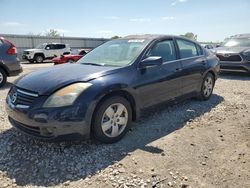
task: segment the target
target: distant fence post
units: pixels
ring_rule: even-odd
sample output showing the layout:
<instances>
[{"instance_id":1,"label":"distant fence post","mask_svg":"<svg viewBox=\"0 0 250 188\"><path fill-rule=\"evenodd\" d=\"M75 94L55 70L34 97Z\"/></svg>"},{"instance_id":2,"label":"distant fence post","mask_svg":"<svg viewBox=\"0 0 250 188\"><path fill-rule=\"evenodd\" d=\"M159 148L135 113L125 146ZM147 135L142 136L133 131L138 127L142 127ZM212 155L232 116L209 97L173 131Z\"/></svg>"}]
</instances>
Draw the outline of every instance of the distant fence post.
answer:
<instances>
[{"instance_id":1,"label":"distant fence post","mask_svg":"<svg viewBox=\"0 0 250 188\"><path fill-rule=\"evenodd\" d=\"M32 46L32 48L35 48L34 40L34 36L31 36Z\"/></svg>"}]
</instances>

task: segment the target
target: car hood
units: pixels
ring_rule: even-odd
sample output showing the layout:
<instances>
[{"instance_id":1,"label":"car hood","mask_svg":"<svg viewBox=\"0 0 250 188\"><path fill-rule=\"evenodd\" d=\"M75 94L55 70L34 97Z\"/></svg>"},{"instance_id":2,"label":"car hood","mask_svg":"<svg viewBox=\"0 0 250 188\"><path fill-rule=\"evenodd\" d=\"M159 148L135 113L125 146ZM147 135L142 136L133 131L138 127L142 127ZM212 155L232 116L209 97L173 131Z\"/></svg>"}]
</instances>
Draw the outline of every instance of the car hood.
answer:
<instances>
[{"instance_id":1,"label":"car hood","mask_svg":"<svg viewBox=\"0 0 250 188\"><path fill-rule=\"evenodd\" d=\"M78 64L65 64L63 65L56 66L33 72L22 77L15 82L15 85L20 88L35 92L36 92L40 95L49 95L58 89L72 83L79 82L87 82L94 79L116 72L120 67L112 67L98 66Z\"/></svg>"},{"instance_id":2,"label":"car hood","mask_svg":"<svg viewBox=\"0 0 250 188\"><path fill-rule=\"evenodd\" d=\"M23 51L29 52L40 51L42 49L28 49L26 50Z\"/></svg>"},{"instance_id":3,"label":"car hood","mask_svg":"<svg viewBox=\"0 0 250 188\"><path fill-rule=\"evenodd\" d=\"M250 47L220 47L216 49L216 53L220 54L231 53L240 53L250 49Z\"/></svg>"}]
</instances>

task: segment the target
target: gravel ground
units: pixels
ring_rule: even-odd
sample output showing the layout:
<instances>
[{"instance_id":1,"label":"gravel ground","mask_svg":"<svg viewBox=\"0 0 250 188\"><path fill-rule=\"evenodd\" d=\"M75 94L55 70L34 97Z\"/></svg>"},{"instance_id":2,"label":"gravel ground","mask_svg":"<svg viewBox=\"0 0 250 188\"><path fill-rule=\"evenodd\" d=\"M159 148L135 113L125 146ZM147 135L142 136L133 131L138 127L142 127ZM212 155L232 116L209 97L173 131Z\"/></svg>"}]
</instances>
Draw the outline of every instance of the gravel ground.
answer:
<instances>
[{"instance_id":1,"label":"gravel ground","mask_svg":"<svg viewBox=\"0 0 250 188\"><path fill-rule=\"evenodd\" d=\"M201 102L193 99L181 102L173 106L162 105L146 110L140 120L134 124L128 133L120 142L110 145L101 144L94 141L67 143L46 143L35 140L21 134L12 128L8 121L4 108L6 95L11 84L16 78L9 78L9 83L0 91L0 187L94 187L178 187L185 188L189 187L196 188L202 187L211 188L215 187L224 188L245 188L250 187L250 119L249 115L250 105L250 77L244 74L223 74L217 82L213 96L209 101ZM45 64L23 64L25 73L45 67L52 66L49 62Z\"/></svg>"}]
</instances>

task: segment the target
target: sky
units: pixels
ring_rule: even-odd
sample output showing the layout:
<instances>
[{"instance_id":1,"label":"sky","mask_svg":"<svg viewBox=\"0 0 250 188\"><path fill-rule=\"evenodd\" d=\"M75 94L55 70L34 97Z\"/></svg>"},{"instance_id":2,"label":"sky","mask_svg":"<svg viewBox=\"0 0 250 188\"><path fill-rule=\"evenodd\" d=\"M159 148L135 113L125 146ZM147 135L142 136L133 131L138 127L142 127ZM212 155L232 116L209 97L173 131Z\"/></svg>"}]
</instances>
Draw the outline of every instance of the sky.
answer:
<instances>
[{"instance_id":1,"label":"sky","mask_svg":"<svg viewBox=\"0 0 250 188\"><path fill-rule=\"evenodd\" d=\"M179 35L188 32L192 32L198 35L198 40L207 42L211 41L215 42L222 41L227 37L235 34L246 33L250 33L250 0L38 0L0 0L0 33L5 34L44 34L50 29L57 29L62 36L85 37L95 37L108 38L116 35L120 36L124 36L132 34L170 34Z\"/></svg>"}]
</instances>

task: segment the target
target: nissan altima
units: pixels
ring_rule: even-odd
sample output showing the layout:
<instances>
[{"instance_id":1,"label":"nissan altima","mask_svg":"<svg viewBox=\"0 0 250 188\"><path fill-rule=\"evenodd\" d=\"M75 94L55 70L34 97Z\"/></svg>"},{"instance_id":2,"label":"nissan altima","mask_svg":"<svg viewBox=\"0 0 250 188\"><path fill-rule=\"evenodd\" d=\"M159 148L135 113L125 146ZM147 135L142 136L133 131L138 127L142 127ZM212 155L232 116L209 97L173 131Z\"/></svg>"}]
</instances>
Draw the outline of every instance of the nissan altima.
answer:
<instances>
[{"instance_id":1,"label":"nissan altima","mask_svg":"<svg viewBox=\"0 0 250 188\"><path fill-rule=\"evenodd\" d=\"M132 122L139 118L141 109L164 102L176 100L184 97L187 98L196 96L203 100L207 100L211 97L219 69L218 58L195 42L178 36L150 35L136 35L114 40L107 42L90 52L75 64L66 64L30 73L18 79L10 89L6 101L6 108L9 118L10 123L21 132L41 139L52 140L63 139L88 138L92 136L98 140L105 143L112 143L121 139L127 132Z\"/></svg>"}]
</instances>

